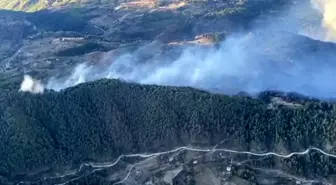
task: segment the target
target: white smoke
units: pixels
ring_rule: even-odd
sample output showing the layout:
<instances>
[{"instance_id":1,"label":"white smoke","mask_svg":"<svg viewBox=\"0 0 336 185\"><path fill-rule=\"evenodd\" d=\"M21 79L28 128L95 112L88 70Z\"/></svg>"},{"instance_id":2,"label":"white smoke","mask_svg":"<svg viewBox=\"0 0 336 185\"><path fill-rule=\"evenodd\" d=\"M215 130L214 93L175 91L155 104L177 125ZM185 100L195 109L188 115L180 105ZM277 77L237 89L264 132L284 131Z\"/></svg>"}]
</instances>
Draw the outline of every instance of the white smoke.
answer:
<instances>
[{"instance_id":1,"label":"white smoke","mask_svg":"<svg viewBox=\"0 0 336 185\"><path fill-rule=\"evenodd\" d=\"M55 78L51 78L47 84L47 88L56 90L60 90L83 82L96 80L103 78L119 78L144 84L152 84L182 86L189 86L214 91L219 91L228 94L235 93L242 91L253 93L268 90L277 90L295 92L313 96L326 98L331 97L336 97L336 85L329 80L336 79L336 74L334 70L336 67L336 60L335 55L330 54L330 51L324 50L314 52L306 41L302 38L274 34L275 30L288 31L296 33L301 33L301 31L299 19L311 13L312 8L308 9L304 6L300 4L300 8L296 7L287 12L281 18L270 20L270 23L259 28L253 28L252 33L242 33L229 36L220 46L219 49L212 48L188 47L174 60L168 60L164 58L155 58L145 61L139 61L144 50L149 51L156 50L155 45L150 47L146 46L132 53L128 53L115 58L111 59L111 65L103 69L98 66L90 66L85 64L81 64L75 68L73 73L68 77L59 79ZM278 21L281 19L285 20L282 22ZM306 47L304 50L299 47ZM310 6L308 1L306 6Z\"/></svg>"},{"instance_id":2,"label":"white smoke","mask_svg":"<svg viewBox=\"0 0 336 185\"><path fill-rule=\"evenodd\" d=\"M91 67L89 67L85 64L79 64L74 70L72 74L68 77L65 79L56 79L53 77L50 79L47 85L47 88L50 89L59 90L63 89L67 87L73 86L87 81L87 77L86 76L90 75ZM59 81L57 83L53 82L55 81Z\"/></svg>"},{"instance_id":3,"label":"white smoke","mask_svg":"<svg viewBox=\"0 0 336 185\"><path fill-rule=\"evenodd\" d=\"M258 39L252 38L257 36L248 34L244 36L232 36L222 43L219 49L210 48L206 49L197 47L188 48L184 50L177 60L164 65L158 63L166 63L159 58L148 61L143 64L139 64L136 57L131 57L131 54L125 54L113 61L111 65L104 69L99 69L99 67L82 64L75 68L74 73L69 77L65 79L51 79L46 87L57 90L63 89L86 81L91 81L103 78L119 78L128 81L132 81L144 84L151 84L181 86L190 86L198 88L222 92L228 94L235 93L242 91L253 93L265 90L278 90L296 92L308 95L323 97L335 97L336 93L336 86L329 80L336 79L336 74L333 69L336 65L322 64L315 62L309 54L304 54L298 58L281 58L287 51L278 47L272 48L267 45L259 47ZM269 52L271 57L278 57L282 60L273 61L266 56L268 55L259 56L260 51L265 54ZM139 55L135 51L132 55ZM282 42L289 42L287 39ZM281 39L275 41L281 42ZM289 48L290 51L294 48Z\"/></svg>"},{"instance_id":4,"label":"white smoke","mask_svg":"<svg viewBox=\"0 0 336 185\"><path fill-rule=\"evenodd\" d=\"M36 94L39 93L43 93L44 91L44 85L38 80L34 79L29 75L24 75L24 78L21 84L20 89L19 91L28 92Z\"/></svg>"},{"instance_id":5,"label":"white smoke","mask_svg":"<svg viewBox=\"0 0 336 185\"><path fill-rule=\"evenodd\" d=\"M332 41L336 41L336 0L311 0L314 7L318 10L319 10L323 17L322 24L323 28L327 31L326 32L325 40Z\"/></svg>"}]
</instances>

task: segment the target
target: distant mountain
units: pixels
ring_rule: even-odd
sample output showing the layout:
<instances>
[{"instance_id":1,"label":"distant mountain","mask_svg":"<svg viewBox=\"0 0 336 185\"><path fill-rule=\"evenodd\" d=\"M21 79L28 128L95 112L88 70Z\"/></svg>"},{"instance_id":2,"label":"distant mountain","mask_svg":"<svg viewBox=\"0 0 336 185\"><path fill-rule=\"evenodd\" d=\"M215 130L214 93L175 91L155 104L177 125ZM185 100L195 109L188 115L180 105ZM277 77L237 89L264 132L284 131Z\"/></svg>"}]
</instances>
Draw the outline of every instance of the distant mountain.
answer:
<instances>
[{"instance_id":1,"label":"distant mountain","mask_svg":"<svg viewBox=\"0 0 336 185\"><path fill-rule=\"evenodd\" d=\"M291 0L252 1L242 0L238 1L232 0L224 2L218 1L131 1L27 1L16 3L12 1L1 1L3 9L16 10L19 6L21 10L28 11L29 7L38 6L41 11L29 13L0 10L0 27L6 29L0 29L0 39L2 43L0 47L0 72L13 74L34 73L41 77L49 76L51 72L66 71L83 62L96 63L98 59L104 58L107 51L122 48L136 48L154 41L160 43L169 51L173 49L179 50L188 46L217 44L224 40L224 36L238 31L247 30L257 24L261 25L268 20L261 17L274 16L291 4ZM51 7L46 9L40 7ZM206 35L211 37L200 37Z\"/></svg>"}]
</instances>

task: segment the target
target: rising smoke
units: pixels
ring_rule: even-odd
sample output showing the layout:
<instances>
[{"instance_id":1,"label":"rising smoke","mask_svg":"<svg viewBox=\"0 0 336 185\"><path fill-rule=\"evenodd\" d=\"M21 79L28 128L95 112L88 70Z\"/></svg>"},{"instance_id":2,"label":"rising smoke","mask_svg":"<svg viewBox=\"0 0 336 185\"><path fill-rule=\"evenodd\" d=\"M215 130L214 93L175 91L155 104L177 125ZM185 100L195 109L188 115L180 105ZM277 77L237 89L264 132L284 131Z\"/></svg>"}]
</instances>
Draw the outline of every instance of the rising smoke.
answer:
<instances>
[{"instance_id":1,"label":"rising smoke","mask_svg":"<svg viewBox=\"0 0 336 185\"><path fill-rule=\"evenodd\" d=\"M323 16L322 26L326 31L326 35L325 40L332 41L336 41L336 0L312 0L312 3L315 8L320 11L320 12Z\"/></svg>"},{"instance_id":2,"label":"rising smoke","mask_svg":"<svg viewBox=\"0 0 336 185\"><path fill-rule=\"evenodd\" d=\"M77 84L102 78L118 78L139 83L181 86L189 86L214 91L218 91L229 94L241 91L253 93L265 90L278 90L295 92L318 97L336 97L336 87L332 82L336 77L334 70L336 66L336 55L332 55L336 48L328 44L293 35L286 32L278 32L279 30L300 33L305 32L299 27L302 22L294 23L300 19L296 15L300 10L300 17L304 17L310 10L295 7L288 12L284 12L291 24L272 21L268 24L245 33L234 34L228 37L218 48L188 47L174 61L168 61L164 58L156 57L146 61L138 62L144 50L150 51L157 46L145 46L134 52L125 54L110 61L111 65L106 68L102 69L97 66L90 66L86 64L80 64L69 77L61 78L51 78L46 87L50 89L60 90ZM335 23L332 18L336 11L331 12L335 3L325 0L313 0L317 8L323 16L322 25L327 34L318 34L313 37L322 40L331 40L334 33ZM321 35L328 36L322 38Z\"/></svg>"},{"instance_id":3,"label":"rising smoke","mask_svg":"<svg viewBox=\"0 0 336 185\"><path fill-rule=\"evenodd\" d=\"M24 75L24 78L21 84L20 90L19 91L34 93L34 94L43 93L44 91L44 85L38 80L34 79L29 75Z\"/></svg>"}]
</instances>

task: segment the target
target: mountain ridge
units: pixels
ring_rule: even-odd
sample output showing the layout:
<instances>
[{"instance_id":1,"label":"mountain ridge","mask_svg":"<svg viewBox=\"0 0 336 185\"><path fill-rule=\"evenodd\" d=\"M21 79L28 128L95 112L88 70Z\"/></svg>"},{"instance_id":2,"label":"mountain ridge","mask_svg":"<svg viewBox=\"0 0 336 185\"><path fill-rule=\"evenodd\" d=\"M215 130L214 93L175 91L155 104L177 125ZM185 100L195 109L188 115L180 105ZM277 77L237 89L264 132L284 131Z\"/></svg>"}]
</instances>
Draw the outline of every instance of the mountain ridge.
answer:
<instances>
[{"instance_id":1,"label":"mountain ridge","mask_svg":"<svg viewBox=\"0 0 336 185\"><path fill-rule=\"evenodd\" d=\"M269 107L269 98L272 94L264 93L263 100L242 96L229 96L213 94L189 88L166 87L149 85L142 85L106 79L78 85L60 92L47 92L41 95L13 92L1 97L7 97L5 101L1 101L0 108L4 106L1 122L2 139L0 143L1 153L0 162L2 167L0 173L12 182L32 180L39 176L45 176L40 173L36 176L29 175L32 171L47 169L46 175L54 170L61 169L67 166L76 166L85 161L100 161L99 159L112 159L126 153L149 152L163 151L190 144L194 146L213 146L225 140L220 147L235 150L256 152L269 151L290 153L314 146L331 152L335 149L327 149L327 144L336 142L333 132L335 115L335 104L324 102L312 102L308 100L300 101L300 97L293 97L292 101L302 104L302 107L291 107L291 105L273 103L273 108ZM297 159L292 159L287 162L283 161L283 165L289 165L288 172L298 175L304 175L300 169L311 175L319 175L328 174L325 178L334 173L328 170L316 171L299 167L292 166L289 161ZM313 163L327 165L324 161L317 160ZM272 163L265 163L266 167Z\"/></svg>"}]
</instances>

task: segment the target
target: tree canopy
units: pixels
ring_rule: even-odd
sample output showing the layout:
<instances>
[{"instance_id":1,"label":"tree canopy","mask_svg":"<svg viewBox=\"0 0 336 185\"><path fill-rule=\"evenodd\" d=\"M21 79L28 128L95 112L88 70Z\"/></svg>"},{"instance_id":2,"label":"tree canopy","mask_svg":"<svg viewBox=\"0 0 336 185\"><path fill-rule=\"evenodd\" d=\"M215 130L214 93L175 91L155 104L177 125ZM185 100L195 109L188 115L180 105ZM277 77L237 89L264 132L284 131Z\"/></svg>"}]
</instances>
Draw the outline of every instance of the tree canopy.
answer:
<instances>
[{"instance_id":1,"label":"tree canopy","mask_svg":"<svg viewBox=\"0 0 336 185\"><path fill-rule=\"evenodd\" d=\"M116 159L120 154L140 152L161 151L189 144L196 145L214 145L224 139L228 139L231 148L255 152L266 151L283 152L302 151L310 147L316 147L331 150L327 146L334 146L336 139L336 104L314 100L294 94L284 94L273 92L264 92L255 98L240 95L230 96L210 93L187 87L174 87L128 83L117 80L103 80L86 83L57 92L49 91L42 94L34 94L19 92L15 90L2 90L0 94L0 176L12 182L24 179L30 174L51 170L57 170L67 167L73 168L86 161L99 161L103 159ZM330 162L331 158L321 157L313 163L324 167L317 171L313 168L295 167L295 173L307 174L314 173L325 176L335 173L335 161ZM274 102L272 96L277 96L283 101L289 103Z\"/></svg>"}]
</instances>

